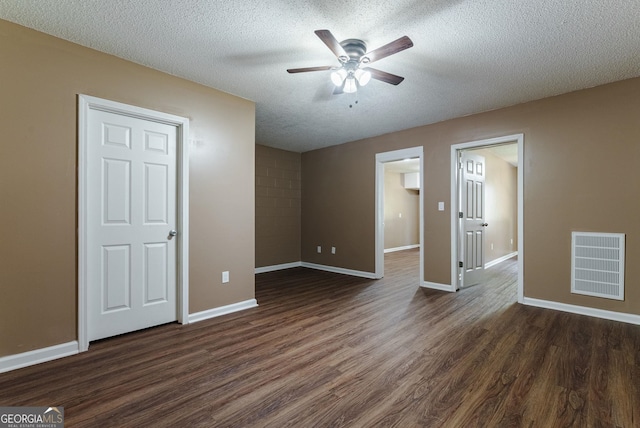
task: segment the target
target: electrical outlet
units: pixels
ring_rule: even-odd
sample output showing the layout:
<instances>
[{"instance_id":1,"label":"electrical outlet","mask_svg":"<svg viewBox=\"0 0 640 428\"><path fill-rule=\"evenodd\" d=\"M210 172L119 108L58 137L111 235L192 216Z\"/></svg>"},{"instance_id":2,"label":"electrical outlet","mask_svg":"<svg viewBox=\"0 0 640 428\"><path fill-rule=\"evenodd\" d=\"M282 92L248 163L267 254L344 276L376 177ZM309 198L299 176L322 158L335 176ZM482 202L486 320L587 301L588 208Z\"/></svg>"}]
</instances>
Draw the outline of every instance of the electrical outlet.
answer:
<instances>
[{"instance_id":1,"label":"electrical outlet","mask_svg":"<svg viewBox=\"0 0 640 428\"><path fill-rule=\"evenodd\" d=\"M495 244L491 243L491 250L494 250L494 245Z\"/></svg>"},{"instance_id":2,"label":"electrical outlet","mask_svg":"<svg viewBox=\"0 0 640 428\"><path fill-rule=\"evenodd\" d=\"M228 283L230 279L229 278L229 271L225 271L223 272L222 273L222 283Z\"/></svg>"},{"instance_id":3,"label":"electrical outlet","mask_svg":"<svg viewBox=\"0 0 640 428\"><path fill-rule=\"evenodd\" d=\"M321 253L322 251L322 250L321 246L317 246L317 253Z\"/></svg>"},{"instance_id":4,"label":"electrical outlet","mask_svg":"<svg viewBox=\"0 0 640 428\"><path fill-rule=\"evenodd\" d=\"M331 247L331 252L332 254L336 254L336 247Z\"/></svg>"}]
</instances>

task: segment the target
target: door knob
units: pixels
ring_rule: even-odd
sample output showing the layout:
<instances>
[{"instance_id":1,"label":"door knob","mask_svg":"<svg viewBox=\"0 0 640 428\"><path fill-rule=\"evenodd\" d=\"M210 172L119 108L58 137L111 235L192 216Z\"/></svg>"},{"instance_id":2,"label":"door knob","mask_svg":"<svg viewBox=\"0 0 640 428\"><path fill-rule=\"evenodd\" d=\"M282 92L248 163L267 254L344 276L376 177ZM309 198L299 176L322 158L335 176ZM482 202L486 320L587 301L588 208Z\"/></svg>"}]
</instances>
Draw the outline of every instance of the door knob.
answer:
<instances>
[{"instance_id":1,"label":"door knob","mask_svg":"<svg viewBox=\"0 0 640 428\"><path fill-rule=\"evenodd\" d=\"M177 235L177 231L175 230L170 230L169 233L170 236L175 236Z\"/></svg>"},{"instance_id":2,"label":"door knob","mask_svg":"<svg viewBox=\"0 0 640 428\"><path fill-rule=\"evenodd\" d=\"M482 223L481 226L486 227L488 226L488 223Z\"/></svg>"}]
</instances>

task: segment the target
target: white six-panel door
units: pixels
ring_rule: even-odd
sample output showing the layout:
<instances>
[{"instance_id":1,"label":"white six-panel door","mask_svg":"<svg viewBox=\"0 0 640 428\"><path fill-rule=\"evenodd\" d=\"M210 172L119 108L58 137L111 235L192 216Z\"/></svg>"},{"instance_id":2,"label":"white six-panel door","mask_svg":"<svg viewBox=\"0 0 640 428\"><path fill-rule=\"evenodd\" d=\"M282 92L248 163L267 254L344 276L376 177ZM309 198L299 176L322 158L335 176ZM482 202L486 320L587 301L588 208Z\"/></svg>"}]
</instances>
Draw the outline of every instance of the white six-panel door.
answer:
<instances>
[{"instance_id":1,"label":"white six-panel door","mask_svg":"<svg viewBox=\"0 0 640 428\"><path fill-rule=\"evenodd\" d=\"M87 176L87 340L95 340L177 320L176 259L176 238L173 232L176 228L176 165L177 135L175 126L92 109L88 115Z\"/></svg>"},{"instance_id":2,"label":"white six-panel door","mask_svg":"<svg viewBox=\"0 0 640 428\"><path fill-rule=\"evenodd\" d=\"M463 266L462 287L476 284L482 281L484 272L484 264L485 254L484 250L485 236L485 198L485 157L478 155L464 150L461 160L461 182L462 242L462 258Z\"/></svg>"}]
</instances>

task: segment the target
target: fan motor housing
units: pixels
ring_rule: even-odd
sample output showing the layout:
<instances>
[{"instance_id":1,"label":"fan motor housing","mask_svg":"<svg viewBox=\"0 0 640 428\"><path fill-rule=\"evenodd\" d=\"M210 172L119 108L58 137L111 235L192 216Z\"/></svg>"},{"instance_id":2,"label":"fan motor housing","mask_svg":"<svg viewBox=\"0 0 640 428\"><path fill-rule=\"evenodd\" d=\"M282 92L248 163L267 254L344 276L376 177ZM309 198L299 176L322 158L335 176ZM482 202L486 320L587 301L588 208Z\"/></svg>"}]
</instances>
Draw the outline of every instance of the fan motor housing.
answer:
<instances>
[{"instance_id":1,"label":"fan motor housing","mask_svg":"<svg viewBox=\"0 0 640 428\"><path fill-rule=\"evenodd\" d=\"M361 58L365 55L366 51L366 43L359 39L347 39L339 43L343 48L349 57L349 60L359 62Z\"/></svg>"}]
</instances>

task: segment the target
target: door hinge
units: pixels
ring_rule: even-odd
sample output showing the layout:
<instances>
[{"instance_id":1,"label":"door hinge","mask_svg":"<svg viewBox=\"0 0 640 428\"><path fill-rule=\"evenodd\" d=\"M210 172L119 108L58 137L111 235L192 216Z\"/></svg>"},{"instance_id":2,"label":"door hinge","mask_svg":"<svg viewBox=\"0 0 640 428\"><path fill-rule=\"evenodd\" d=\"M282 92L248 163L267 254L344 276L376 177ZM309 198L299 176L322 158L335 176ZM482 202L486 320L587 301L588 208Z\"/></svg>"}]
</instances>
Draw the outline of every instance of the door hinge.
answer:
<instances>
[{"instance_id":1,"label":"door hinge","mask_svg":"<svg viewBox=\"0 0 640 428\"><path fill-rule=\"evenodd\" d=\"M458 264L459 268L463 268L463 262L461 261L460 260Z\"/></svg>"},{"instance_id":2,"label":"door hinge","mask_svg":"<svg viewBox=\"0 0 640 428\"><path fill-rule=\"evenodd\" d=\"M463 217L463 212L459 212L459 218L462 219Z\"/></svg>"}]
</instances>

